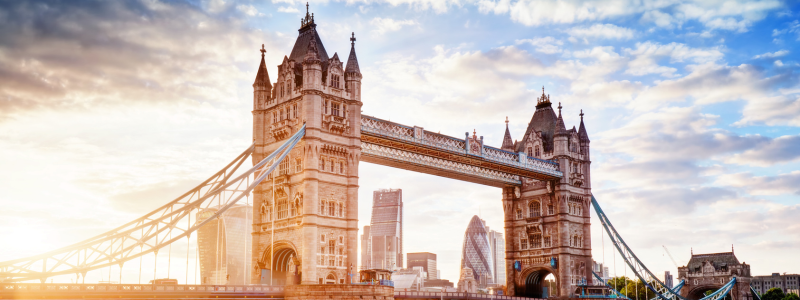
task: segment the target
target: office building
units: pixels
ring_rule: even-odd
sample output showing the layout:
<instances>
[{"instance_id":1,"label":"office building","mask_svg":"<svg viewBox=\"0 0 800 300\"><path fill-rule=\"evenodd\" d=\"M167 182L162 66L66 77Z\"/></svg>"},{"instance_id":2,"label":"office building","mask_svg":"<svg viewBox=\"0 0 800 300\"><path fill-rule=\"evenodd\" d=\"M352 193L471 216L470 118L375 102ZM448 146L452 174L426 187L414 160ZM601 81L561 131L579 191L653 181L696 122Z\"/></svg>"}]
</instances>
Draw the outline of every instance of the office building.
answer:
<instances>
[{"instance_id":1,"label":"office building","mask_svg":"<svg viewBox=\"0 0 800 300\"><path fill-rule=\"evenodd\" d=\"M402 227L403 214L402 189L383 189L373 192L373 207L371 221L369 226L364 228L364 235L362 235L362 257L361 262L362 264L361 269L387 269L394 270L403 268Z\"/></svg>"},{"instance_id":2,"label":"office building","mask_svg":"<svg viewBox=\"0 0 800 300\"><path fill-rule=\"evenodd\" d=\"M462 250L462 257L461 264L462 272L460 282L467 277L473 276L478 288L484 288L494 284L494 268L495 270L494 255L492 252L484 223L478 216L473 216L464 235L464 240ZM471 287L469 280L465 281L466 287ZM461 285L458 290L461 291ZM465 272L468 268L468 272L464 273Z\"/></svg>"},{"instance_id":3,"label":"office building","mask_svg":"<svg viewBox=\"0 0 800 300\"><path fill-rule=\"evenodd\" d=\"M494 276L492 281L496 285L505 285L506 281L505 262L505 240L502 233L494 230L490 230L486 225L488 241L489 240L492 259L494 263L492 272Z\"/></svg>"},{"instance_id":4,"label":"office building","mask_svg":"<svg viewBox=\"0 0 800 300\"><path fill-rule=\"evenodd\" d=\"M218 218L214 218L198 229L197 237L201 282L202 284L221 285L241 285L250 283L252 240L251 236L252 230L252 222L250 218L251 206L235 205L228 209ZM203 222L218 212L219 207L212 207L197 212L197 223Z\"/></svg>"},{"instance_id":5,"label":"office building","mask_svg":"<svg viewBox=\"0 0 800 300\"><path fill-rule=\"evenodd\" d=\"M785 293L795 293L799 295L800 285L799 283L800 279L800 274L788 274L772 273L771 275L763 276L753 276L750 285L760 294L764 294L771 288L780 288Z\"/></svg>"},{"instance_id":6,"label":"office building","mask_svg":"<svg viewBox=\"0 0 800 300\"><path fill-rule=\"evenodd\" d=\"M406 263L408 268L421 267L428 274L426 279L430 280L434 279L438 279L438 275L436 254L427 252L420 252L416 253L408 253Z\"/></svg>"}]
</instances>

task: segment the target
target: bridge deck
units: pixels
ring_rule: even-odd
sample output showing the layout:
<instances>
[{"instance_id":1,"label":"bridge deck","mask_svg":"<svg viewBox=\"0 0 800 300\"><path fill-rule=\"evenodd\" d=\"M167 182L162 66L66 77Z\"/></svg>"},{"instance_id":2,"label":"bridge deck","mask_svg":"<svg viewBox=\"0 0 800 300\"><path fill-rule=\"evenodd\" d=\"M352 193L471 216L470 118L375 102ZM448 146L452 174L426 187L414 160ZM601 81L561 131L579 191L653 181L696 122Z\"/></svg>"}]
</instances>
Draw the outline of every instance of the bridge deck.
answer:
<instances>
[{"instance_id":1,"label":"bridge deck","mask_svg":"<svg viewBox=\"0 0 800 300\"><path fill-rule=\"evenodd\" d=\"M362 116L361 123L362 160L368 162L477 183L500 187L521 184L521 177L543 180L553 180L563 177L556 162L529 157L520 153L514 153L481 144L481 141L468 138L460 139L424 130L420 127L412 127L369 116Z\"/></svg>"}]
</instances>

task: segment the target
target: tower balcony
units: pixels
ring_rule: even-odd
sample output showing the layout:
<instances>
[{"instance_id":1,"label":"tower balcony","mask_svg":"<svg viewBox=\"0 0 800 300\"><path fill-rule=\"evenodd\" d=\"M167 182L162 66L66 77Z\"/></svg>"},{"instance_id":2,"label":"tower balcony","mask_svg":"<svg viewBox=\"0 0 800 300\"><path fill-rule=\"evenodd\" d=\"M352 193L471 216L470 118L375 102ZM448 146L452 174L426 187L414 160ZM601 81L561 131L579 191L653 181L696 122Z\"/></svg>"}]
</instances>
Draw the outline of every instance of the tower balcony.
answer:
<instances>
[{"instance_id":1,"label":"tower balcony","mask_svg":"<svg viewBox=\"0 0 800 300\"><path fill-rule=\"evenodd\" d=\"M275 140L282 140L290 136L293 131L293 127L297 126L299 122L299 119L285 119L274 123L270 125L270 130Z\"/></svg>"},{"instance_id":2,"label":"tower balcony","mask_svg":"<svg viewBox=\"0 0 800 300\"><path fill-rule=\"evenodd\" d=\"M341 116L333 115L327 114L329 115L323 115L322 122L323 127L334 133L342 134L350 129L350 125L349 120Z\"/></svg>"},{"instance_id":3,"label":"tower balcony","mask_svg":"<svg viewBox=\"0 0 800 300\"><path fill-rule=\"evenodd\" d=\"M571 174L570 175L570 180L572 183L574 185L579 187L583 185L584 181L585 181L584 174L577 173L573 173Z\"/></svg>"}]
</instances>

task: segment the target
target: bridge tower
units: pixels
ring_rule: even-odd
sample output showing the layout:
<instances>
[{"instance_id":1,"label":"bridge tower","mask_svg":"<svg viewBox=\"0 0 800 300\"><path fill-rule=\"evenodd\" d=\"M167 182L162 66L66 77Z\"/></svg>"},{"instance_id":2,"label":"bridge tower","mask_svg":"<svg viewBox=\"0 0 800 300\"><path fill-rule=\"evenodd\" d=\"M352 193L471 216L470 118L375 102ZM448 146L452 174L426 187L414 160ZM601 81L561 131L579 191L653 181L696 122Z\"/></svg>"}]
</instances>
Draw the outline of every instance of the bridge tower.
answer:
<instances>
[{"instance_id":1,"label":"bridge tower","mask_svg":"<svg viewBox=\"0 0 800 300\"><path fill-rule=\"evenodd\" d=\"M687 265L678 268L678 280L685 280L685 285L681 290L681 294L684 298L694 300L703 298L708 291L715 291L721 288L735 276L737 280L734 287L729 294L733 300L753 300L753 296L750 289L750 285L752 278L749 265L743 262L740 263L735 255L732 247L731 252L727 252L704 254L696 254L692 253L691 258Z\"/></svg>"},{"instance_id":2,"label":"bridge tower","mask_svg":"<svg viewBox=\"0 0 800 300\"><path fill-rule=\"evenodd\" d=\"M504 187L503 192L503 204L505 216L507 288L510 295L534 297L552 296L571 297L579 284L591 284L591 246L589 205L591 197L589 142L581 111L579 129L566 129L559 104L557 116L553 110L549 95L544 94L544 87L542 96L537 99L536 110L521 141L511 142L510 131L506 130L502 149L526 155L532 158L557 161L564 175L560 180L542 181L523 179L521 187ZM550 274L554 275L555 283L551 285L545 282L545 277Z\"/></svg>"},{"instance_id":3,"label":"bridge tower","mask_svg":"<svg viewBox=\"0 0 800 300\"><path fill-rule=\"evenodd\" d=\"M346 67L336 53L330 58L317 32L313 15L308 13L302 20L299 34L289 56L285 56L278 67L277 82L270 83L262 46L262 58L254 84L253 131L256 148L252 162L257 163L277 148L303 125L307 126L305 136L291 152L273 175L258 186L254 193L253 220L253 283L269 283L271 278L273 284L293 284L348 283L350 266L357 266L357 197L360 148L361 76L354 47L355 37L351 36L351 48Z\"/></svg>"}]
</instances>

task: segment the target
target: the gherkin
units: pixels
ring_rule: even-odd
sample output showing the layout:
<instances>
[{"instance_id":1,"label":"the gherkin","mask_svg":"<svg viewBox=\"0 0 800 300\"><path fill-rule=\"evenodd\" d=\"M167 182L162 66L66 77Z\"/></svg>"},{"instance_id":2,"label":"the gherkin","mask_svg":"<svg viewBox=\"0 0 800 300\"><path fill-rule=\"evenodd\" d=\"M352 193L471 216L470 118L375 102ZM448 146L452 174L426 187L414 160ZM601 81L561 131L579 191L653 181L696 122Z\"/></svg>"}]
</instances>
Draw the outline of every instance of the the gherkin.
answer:
<instances>
[{"instance_id":1,"label":"the gherkin","mask_svg":"<svg viewBox=\"0 0 800 300\"><path fill-rule=\"evenodd\" d=\"M493 276L492 272L494 263L492 258L490 245L488 240L486 228L481 219L477 216L473 216L464 235L464 241L462 251L461 269L467 267L472 269L476 280L481 287L485 287L490 284L493 284Z\"/></svg>"}]
</instances>

